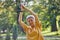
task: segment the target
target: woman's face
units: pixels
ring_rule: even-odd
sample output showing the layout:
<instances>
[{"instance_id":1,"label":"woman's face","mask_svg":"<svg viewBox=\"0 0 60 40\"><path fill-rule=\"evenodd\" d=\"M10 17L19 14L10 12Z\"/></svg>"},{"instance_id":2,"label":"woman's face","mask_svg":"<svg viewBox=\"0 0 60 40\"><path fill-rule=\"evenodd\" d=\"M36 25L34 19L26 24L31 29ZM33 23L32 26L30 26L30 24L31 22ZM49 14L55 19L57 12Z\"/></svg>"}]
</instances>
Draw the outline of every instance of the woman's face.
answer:
<instances>
[{"instance_id":1,"label":"woman's face","mask_svg":"<svg viewBox=\"0 0 60 40\"><path fill-rule=\"evenodd\" d=\"M33 18L28 18L27 20L30 26L34 26L35 24L35 22Z\"/></svg>"}]
</instances>

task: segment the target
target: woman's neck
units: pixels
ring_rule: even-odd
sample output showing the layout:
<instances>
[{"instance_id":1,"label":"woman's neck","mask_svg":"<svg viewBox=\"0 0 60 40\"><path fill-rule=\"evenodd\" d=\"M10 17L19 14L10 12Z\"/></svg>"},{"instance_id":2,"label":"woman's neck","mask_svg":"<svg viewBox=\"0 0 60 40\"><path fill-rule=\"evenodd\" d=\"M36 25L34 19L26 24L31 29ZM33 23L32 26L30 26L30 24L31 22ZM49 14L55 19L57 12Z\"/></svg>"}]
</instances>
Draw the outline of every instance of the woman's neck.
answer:
<instances>
[{"instance_id":1,"label":"woman's neck","mask_svg":"<svg viewBox=\"0 0 60 40\"><path fill-rule=\"evenodd\" d=\"M32 29L36 27L34 25L30 27L32 28Z\"/></svg>"}]
</instances>

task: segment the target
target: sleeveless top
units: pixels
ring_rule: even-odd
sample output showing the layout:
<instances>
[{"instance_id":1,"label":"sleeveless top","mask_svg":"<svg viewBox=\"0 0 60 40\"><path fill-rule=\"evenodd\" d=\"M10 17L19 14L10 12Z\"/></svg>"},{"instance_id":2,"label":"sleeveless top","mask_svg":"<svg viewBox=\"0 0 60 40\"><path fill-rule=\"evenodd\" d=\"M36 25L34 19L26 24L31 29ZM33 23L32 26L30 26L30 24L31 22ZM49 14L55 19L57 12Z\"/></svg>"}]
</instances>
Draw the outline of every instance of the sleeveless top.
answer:
<instances>
[{"instance_id":1,"label":"sleeveless top","mask_svg":"<svg viewBox=\"0 0 60 40\"><path fill-rule=\"evenodd\" d=\"M28 28L28 30L26 32L27 40L43 40L43 37L40 31L38 30L40 29L34 28L35 29Z\"/></svg>"}]
</instances>

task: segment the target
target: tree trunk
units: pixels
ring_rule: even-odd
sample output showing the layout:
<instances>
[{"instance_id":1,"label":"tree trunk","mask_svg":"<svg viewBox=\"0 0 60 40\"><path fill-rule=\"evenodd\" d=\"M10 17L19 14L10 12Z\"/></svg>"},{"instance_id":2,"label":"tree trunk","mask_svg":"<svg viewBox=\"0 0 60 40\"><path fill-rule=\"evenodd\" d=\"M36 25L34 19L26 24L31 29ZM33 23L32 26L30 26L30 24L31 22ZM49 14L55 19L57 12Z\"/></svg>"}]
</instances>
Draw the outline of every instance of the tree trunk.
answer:
<instances>
[{"instance_id":1,"label":"tree trunk","mask_svg":"<svg viewBox=\"0 0 60 40\"><path fill-rule=\"evenodd\" d=\"M52 19L51 17L51 32L56 31L58 31L56 24L56 16L54 14Z\"/></svg>"}]
</instances>

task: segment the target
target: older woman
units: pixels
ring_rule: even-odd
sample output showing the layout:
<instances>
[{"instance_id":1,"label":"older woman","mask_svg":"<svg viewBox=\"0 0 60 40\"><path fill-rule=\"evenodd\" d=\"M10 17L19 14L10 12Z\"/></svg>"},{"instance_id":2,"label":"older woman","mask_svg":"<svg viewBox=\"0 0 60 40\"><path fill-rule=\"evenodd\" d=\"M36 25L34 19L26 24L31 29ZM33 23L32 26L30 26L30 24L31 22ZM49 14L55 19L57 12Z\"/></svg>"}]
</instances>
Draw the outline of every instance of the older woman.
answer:
<instances>
[{"instance_id":1,"label":"older woman","mask_svg":"<svg viewBox=\"0 0 60 40\"><path fill-rule=\"evenodd\" d=\"M41 32L42 28L41 22L39 22L38 17L36 14L37 13L35 13L31 10L22 5L21 4L21 9L24 10L28 10L26 11L30 12L31 15L29 15L26 17L27 23L28 21L29 26L25 24L22 20L22 18L23 12L20 12L19 16L19 20L18 20L20 25L22 26L26 34L27 38L27 40L44 40L44 39Z\"/></svg>"}]
</instances>

